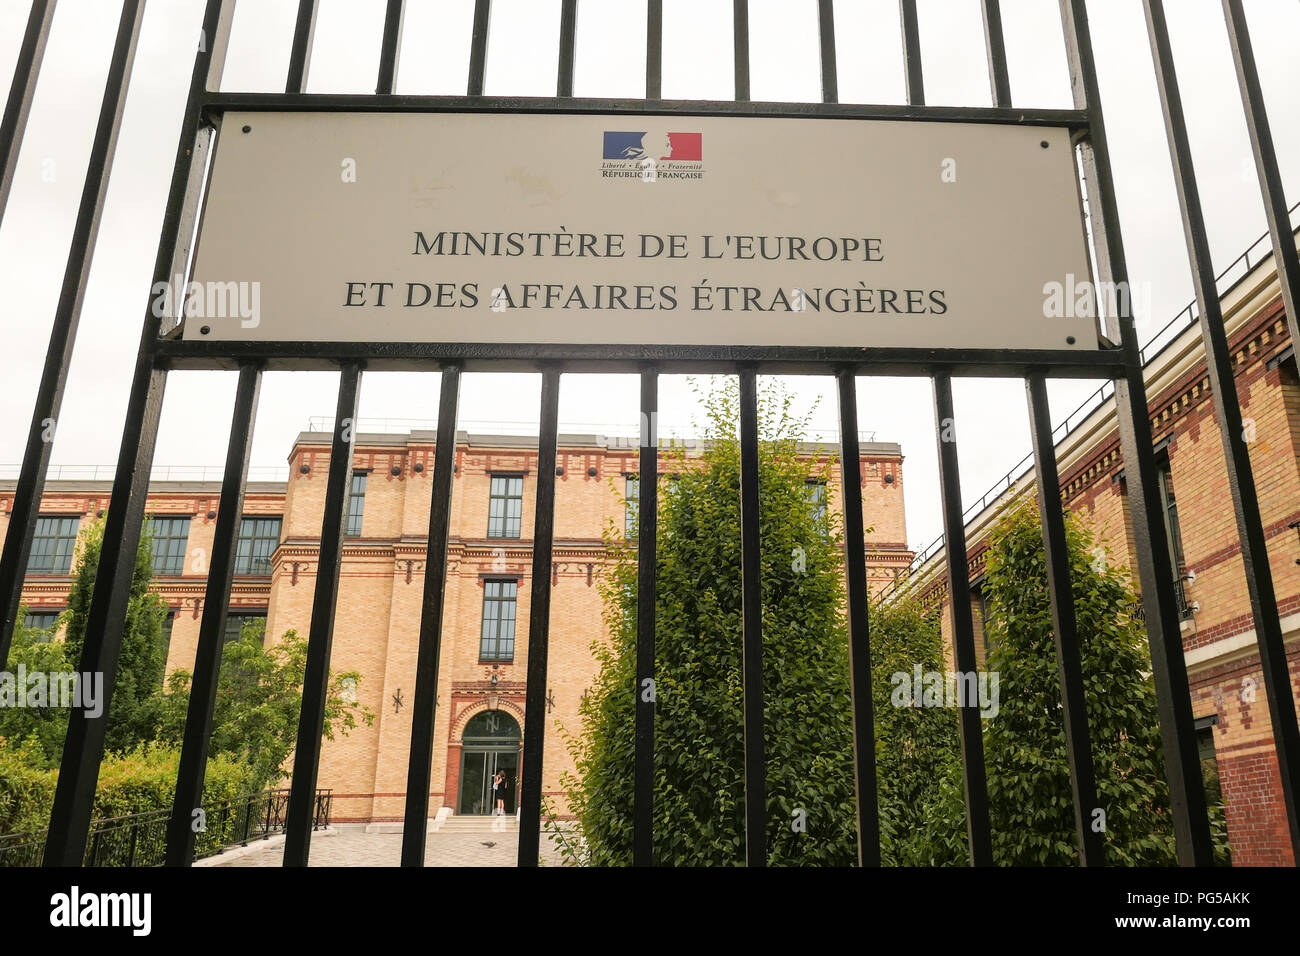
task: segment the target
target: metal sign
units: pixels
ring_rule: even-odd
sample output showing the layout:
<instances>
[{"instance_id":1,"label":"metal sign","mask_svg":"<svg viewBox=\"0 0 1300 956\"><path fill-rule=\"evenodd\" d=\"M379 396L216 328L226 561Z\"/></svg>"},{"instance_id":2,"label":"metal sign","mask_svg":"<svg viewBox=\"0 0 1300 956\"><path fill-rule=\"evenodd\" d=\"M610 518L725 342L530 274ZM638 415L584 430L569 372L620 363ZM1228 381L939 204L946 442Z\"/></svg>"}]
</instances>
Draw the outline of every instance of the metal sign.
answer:
<instances>
[{"instance_id":1,"label":"metal sign","mask_svg":"<svg viewBox=\"0 0 1300 956\"><path fill-rule=\"evenodd\" d=\"M158 292L183 300L186 340L559 343L583 344L1097 349L1094 297L1075 295L1091 286L1076 170L1068 129L995 124L604 114L230 112L219 135L192 283Z\"/></svg>"}]
</instances>

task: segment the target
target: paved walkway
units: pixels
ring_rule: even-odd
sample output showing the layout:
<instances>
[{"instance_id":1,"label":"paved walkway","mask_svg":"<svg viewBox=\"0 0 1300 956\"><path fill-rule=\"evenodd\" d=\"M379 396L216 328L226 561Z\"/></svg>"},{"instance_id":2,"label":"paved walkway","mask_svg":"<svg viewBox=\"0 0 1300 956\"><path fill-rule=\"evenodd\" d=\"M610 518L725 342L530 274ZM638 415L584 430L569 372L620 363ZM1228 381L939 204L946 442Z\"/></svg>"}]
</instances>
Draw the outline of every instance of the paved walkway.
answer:
<instances>
[{"instance_id":1,"label":"paved walkway","mask_svg":"<svg viewBox=\"0 0 1300 956\"><path fill-rule=\"evenodd\" d=\"M402 835L398 833L366 833L361 827L314 832L311 841L310 865L325 867L362 866L396 866L400 864ZM496 833L462 832L431 832L426 836L426 867L512 867L517 865L517 832L508 831ZM282 865L283 837L277 837L201 861L198 865L224 867L272 867ZM563 866L560 856L543 831L541 856L544 866Z\"/></svg>"}]
</instances>

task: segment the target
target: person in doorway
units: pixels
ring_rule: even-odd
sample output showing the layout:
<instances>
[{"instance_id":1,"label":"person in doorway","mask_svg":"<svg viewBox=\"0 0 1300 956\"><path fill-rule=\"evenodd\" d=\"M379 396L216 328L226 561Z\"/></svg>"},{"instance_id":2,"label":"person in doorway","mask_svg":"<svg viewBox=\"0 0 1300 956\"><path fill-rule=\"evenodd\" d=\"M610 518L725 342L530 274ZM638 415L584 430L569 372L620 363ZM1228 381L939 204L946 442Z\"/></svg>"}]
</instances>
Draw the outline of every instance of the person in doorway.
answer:
<instances>
[{"instance_id":1,"label":"person in doorway","mask_svg":"<svg viewBox=\"0 0 1300 956\"><path fill-rule=\"evenodd\" d=\"M504 771L498 770L493 779L493 791L496 809L496 815L503 815L504 813L506 782Z\"/></svg>"}]
</instances>

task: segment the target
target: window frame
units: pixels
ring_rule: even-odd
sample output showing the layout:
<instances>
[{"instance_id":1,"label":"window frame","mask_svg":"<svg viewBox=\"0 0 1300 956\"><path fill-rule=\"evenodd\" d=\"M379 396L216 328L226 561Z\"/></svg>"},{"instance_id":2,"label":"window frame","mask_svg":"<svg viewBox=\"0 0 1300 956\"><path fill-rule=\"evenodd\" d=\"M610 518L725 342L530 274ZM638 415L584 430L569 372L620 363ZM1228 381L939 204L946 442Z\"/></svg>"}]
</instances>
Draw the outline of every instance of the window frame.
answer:
<instances>
[{"instance_id":1,"label":"window frame","mask_svg":"<svg viewBox=\"0 0 1300 956\"><path fill-rule=\"evenodd\" d=\"M284 522L283 515L243 514L241 518L235 546L235 558L233 575L245 577L270 577L273 572L272 557L282 539ZM272 541L268 535L244 534L245 525L250 522L255 526L259 522L276 522L277 530L273 543L263 556L257 555L256 543ZM264 572L256 570L259 562L265 562L267 568ZM242 553L241 546L248 542L247 554Z\"/></svg>"},{"instance_id":2,"label":"window frame","mask_svg":"<svg viewBox=\"0 0 1300 956\"><path fill-rule=\"evenodd\" d=\"M828 516L829 494L828 480L821 478L806 478L804 482L804 489L806 500L812 511L812 519L820 526L824 526ZM817 493L812 493L815 489Z\"/></svg>"},{"instance_id":3,"label":"window frame","mask_svg":"<svg viewBox=\"0 0 1300 956\"><path fill-rule=\"evenodd\" d=\"M1165 533L1165 540L1174 576L1174 589L1177 601L1180 620L1189 620L1194 616L1185 594L1184 585L1185 550L1183 545L1176 492L1173 481L1171 460L1166 447L1158 452L1155 459L1156 490L1160 501L1162 522Z\"/></svg>"},{"instance_id":4,"label":"window frame","mask_svg":"<svg viewBox=\"0 0 1300 956\"><path fill-rule=\"evenodd\" d=\"M152 572L154 576L179 576L184 574L186 557L188 553L188 543L192 522L192 515L152 515L149 519L150 534L154 545ZM180 537L170 534L160 537L157 532L158 524L165 523L184 522L184 536ZM157 545L160 540L168 543L167 551L161 553ZM179 553L175 553L175 544L178 540L180 544Z\"/></svg>"},{"instance_id":5,"label":"window frame","mask_svg":"<svg viewBox=\"0 0 1300 956\"><path fill-rule=\"evenodd\" d=\"M489 473L489 498L487 531L486 536L491 539L504 539L517 540L522 538L523 489L524 474L516 472ZM510 501L518 501L518 515L512 518L509 513L509 505ZM506 493L498 494L495 489L498 481L505 482ZM500 515L494 514L494 506L497 501L502 502ZM518 494L510 494L513 481L518 481ZM494 532L494 524L497 520L501 523L499 529ZM511 521L515 522L515 533L511 534Z\"/></svg>"},{"instance_id":6,"label":"window frame","mask_svg":"<svg viewBox=\"0 0 1300 956\"><path fill-rule=\"evenodd\" d=\"M60 617L66 608L53 611L47 608L42 608L35 610L28 608L22 622L22 627L27 630L33 630L45 632L45 636L37 640L37 643L50 643L54 638ZM52 618L50 623L42 627L29 623L31 619L38 616L43 617L48 616Z\"/></svg>"},{"instance_id":7,"label":"window frame","mask_svg":"<svg viewBox=\"0 0 1300 956\"><path fill-rule=\"evenodd\" d=\"M636 540L637 536L636 528L639 517L639 500L640 478L638 473L625 473L624 479L625 518L624 531L625 539L629 541Z\"/></svg>"},{"instance_id":8,"label":"window frame","mask_svg":"<svg viewBox=\"0 0 1300 956\"><path fill-rule=\"evenodd\" d=\"M268 609L263 609L251 611L243 608L229 608L227 612L222 634L222 647L239 639L244 624L253 619L268 621ZM239 627L232 629L231 625L233 621L240 621Z\"/></svg>"},{"instance_id":9,"label":"window frame","mask_svg":"<svg viewBox=\"0 0 1300 956\"><path fill-rule=\"evenodd\" d=\"M53 513L55 514L38 514L32 537L32 543L24 574L29 575L68 575L72 573L72 567L75 556L77 538L80 532L81 514ZM57 522L59 530L54 533L42 534L42 522ZM33 567L38 556L51 558L47 567ZM50 542L52 546L46 551L38 550L37 542ZM70 523L71 529L70 535L66 529ZM63 548L66 544L66 555ZM66 567L63 560L66 556Z\"/></svg>"},{"instance_id":10,"label":"window frame","mask_svg":"<svg viewBox=\"0 0 1300 956\"><path fill-rule=\"evenodd\" d=\"M481 615L479 655L479 663L513 663L517 628L518 592L519 580L515 577L485 577L482 582L484 594ZM508 653L503 650L502 624L509 620ZM510 614L508 619L502 612L506 604L510 606ZM490 622L494 626L490 646L488 631ZM499 587L503 593L494 594L489 590L494 586ZM495 614L489 615L489 606L494 608ZM509 594L504 593L508 586Z\"/></svg>"},{"instance_id":11,"label":"window frame","mask_svg":"<svg viewBox=\"0 0 1300 956\"><path fill-rule=\"evenodd\" d=\"M345 532L345 537L362 537L364 521L364 512L367 483L369 470L353 470L350 480L347 516ZM357 490L358 479L360 483L360 491Z\"/></svg>"}]
</instances>

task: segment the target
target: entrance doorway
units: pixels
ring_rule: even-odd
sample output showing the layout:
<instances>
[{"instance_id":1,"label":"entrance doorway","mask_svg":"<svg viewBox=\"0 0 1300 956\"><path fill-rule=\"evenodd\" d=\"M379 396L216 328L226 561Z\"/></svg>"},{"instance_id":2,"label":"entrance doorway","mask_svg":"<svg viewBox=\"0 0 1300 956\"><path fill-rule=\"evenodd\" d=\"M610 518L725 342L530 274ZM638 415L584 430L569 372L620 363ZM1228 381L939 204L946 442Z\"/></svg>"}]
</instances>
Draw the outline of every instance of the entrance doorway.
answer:
<instances>
[{"instance_id":1,"label":"entrance doorway","mask_svg":"<svg viewBox=\"0 0 1300 956\"><path fill-rule=\"evenodd\" d=\"M506 815L515 813L520 759L520 731L518 723L508 714L499 710L480 713L470 720L464 731L463 740L457 813L461 815L493 815L495 811L493 780L498 771L504 773L504 808Z\"/></svg>"}]
</instances>

